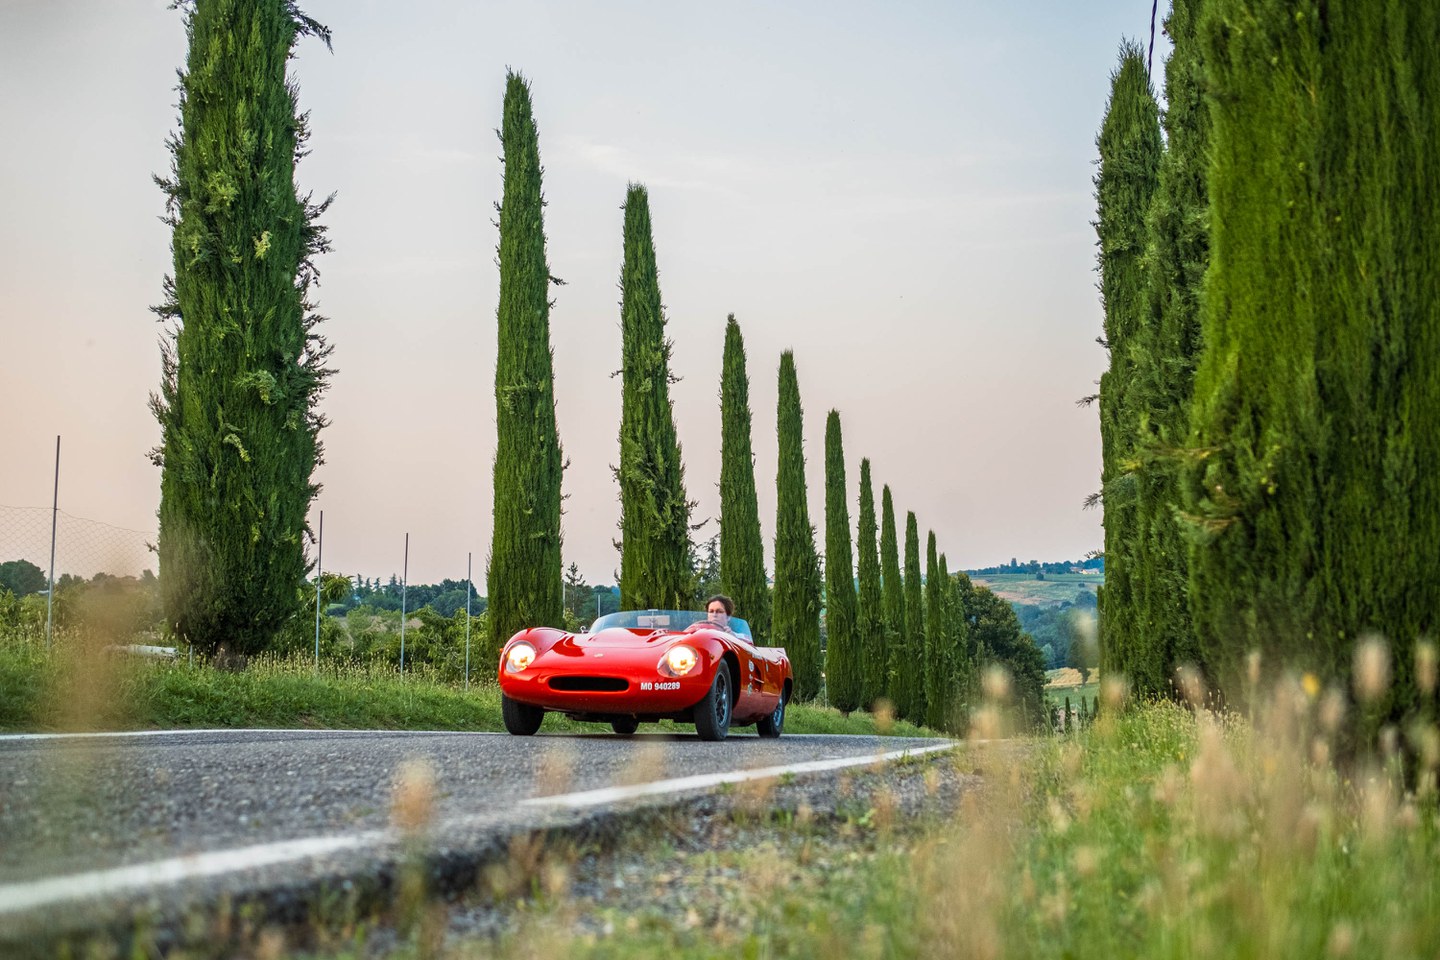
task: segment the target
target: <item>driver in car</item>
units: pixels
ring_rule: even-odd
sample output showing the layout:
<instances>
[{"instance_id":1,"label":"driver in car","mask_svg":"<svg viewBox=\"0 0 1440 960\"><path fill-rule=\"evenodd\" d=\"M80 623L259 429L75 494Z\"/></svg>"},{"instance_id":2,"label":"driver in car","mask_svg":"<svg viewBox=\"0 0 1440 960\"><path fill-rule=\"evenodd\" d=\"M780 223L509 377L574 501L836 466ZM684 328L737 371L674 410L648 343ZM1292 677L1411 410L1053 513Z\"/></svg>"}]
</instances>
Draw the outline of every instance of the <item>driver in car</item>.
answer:
<instances>
[{"instance_id":1,"label":"driver in car","mask_svg":"<svg viewBox=\"0 0 1440 960\"><path fill-rule=\"evenodd\" d=\"M734 605L731 598L722 594L717 594L707 599L707 625L728 631L730 630L729 619L733 614Z\"/></svg>"}]
</instances>

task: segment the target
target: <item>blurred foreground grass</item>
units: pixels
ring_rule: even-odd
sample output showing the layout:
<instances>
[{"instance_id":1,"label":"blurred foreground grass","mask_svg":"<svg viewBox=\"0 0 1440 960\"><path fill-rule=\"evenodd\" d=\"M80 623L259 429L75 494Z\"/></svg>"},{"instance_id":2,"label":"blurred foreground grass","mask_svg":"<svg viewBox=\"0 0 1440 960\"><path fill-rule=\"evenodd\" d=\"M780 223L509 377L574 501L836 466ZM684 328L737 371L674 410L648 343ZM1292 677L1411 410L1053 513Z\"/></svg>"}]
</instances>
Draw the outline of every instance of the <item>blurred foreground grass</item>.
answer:
<instances>
[{"instance_id":1,"label":"blurred foreground grass","mask_svg":"<svg viewBox=\"0 0 1440 960\"><path fill-rule=\"evenodd\" d=\"M422 667L401 676L390 665L354 663L314 665L312 659L253 658L243 670L223 670L200 664L149 661L100 649L69 649L50 654L34 644L0 644L0 729L16 731L118 730L181 727L239 727L503 731L498 687L492 678L473 679L468 690ZM787 712L786 733L889 734L900 736L934 736L934 732L858 712L843 716L833 708L797 703ZM609 725L577 723L550 713L541 731L609 731ZM686 732L694 728L666 723L641 729Z\"/></svg>"},{"instance_id":2,"label":"blurred foreground grass","mask_svg":"<svg viewBox=\"0 0 1440 960\"><path fill-rule=\"evenodd\" d=\"M570 891L563 866L544 871L546 892L518 904L508 932L497 938L436 937L443 924L385 951L385 956L628 958L843 957L1110 958L1435 957L1440 938L1440 878L1432 751L1411 793L1401 788L1396 757L1379 754L1336 764L1332 759L1336 729L1323 698L1288 684L1254 723L1170 704L1145 705L1100 721L1075 737L1038 740L1017 754L1014 744L968 744L951 762L983 771L985 788L966 794L958 814L938 822L896 820L877 808L839 823L807 824L802 817L773 815L767 831L678 866L672 854L654 852L638 874L665 879L625 900L600 903ZM333 956L360 955L345 947Z\"/></svg>"}]
</instances>

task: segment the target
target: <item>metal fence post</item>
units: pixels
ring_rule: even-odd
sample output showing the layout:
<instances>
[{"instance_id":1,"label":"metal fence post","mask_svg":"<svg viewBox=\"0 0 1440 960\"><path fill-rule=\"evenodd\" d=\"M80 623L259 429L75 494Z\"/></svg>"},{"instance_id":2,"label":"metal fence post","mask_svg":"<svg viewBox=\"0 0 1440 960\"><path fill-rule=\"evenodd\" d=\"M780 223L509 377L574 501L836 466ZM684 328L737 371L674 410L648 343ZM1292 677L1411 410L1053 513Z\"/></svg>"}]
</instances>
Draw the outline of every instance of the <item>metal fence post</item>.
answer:
<instances>
[{"instance_id":1,"label":"metal fence post","mask_svg":"<svg viewBox=\"0 0 1440 960\"><path fill-rule=\"evenodd\" d=\"M321 600L323 577L323 509L319 515L319 530L317 536L316 612L315 617L315 668L318 673L320 646Z\"/></svg>"},{"instance_id":2,"label":"metal fence post","mask_svg":"<svg viewBox=\"0 0 1440 960\"><path fill-rule=\"evenodd\" d=\"M470 665L471 604L471 597L473 590L472 580L473 560L473 552L467 552L467 588L466 611L465 658L464 689L468 692Z\"/></svg>"},{"instance_id":3,"label":"metal fence post","mask_svg":"<svg viewBox=\"0 0 1440 960\"><path fill-rule=\"evenodd\" d=\"M401 623L401 639L399 669L402 676L404 672L405 656L405 636L407 611L406 606L408 582L408 547L409 535L407 531L405 538L404 564L402 568L402 600Z\"/></svg>"},{"instance_id":4,"label":"metal fence post","mask_svg":"<svg viewBox=\"0 0 1440 960\"><path fill-rule=\"evenodd\" d=\"M52 528L49 575L49 587L47 595L46 645L48 650L52 647L53 627L53 605L55 585L54 571L55 567L56 538L58 515L58 479L60 456L61 437L57 434L54 480L54 492L52 504Z\"/></svg>"}]
</instances>

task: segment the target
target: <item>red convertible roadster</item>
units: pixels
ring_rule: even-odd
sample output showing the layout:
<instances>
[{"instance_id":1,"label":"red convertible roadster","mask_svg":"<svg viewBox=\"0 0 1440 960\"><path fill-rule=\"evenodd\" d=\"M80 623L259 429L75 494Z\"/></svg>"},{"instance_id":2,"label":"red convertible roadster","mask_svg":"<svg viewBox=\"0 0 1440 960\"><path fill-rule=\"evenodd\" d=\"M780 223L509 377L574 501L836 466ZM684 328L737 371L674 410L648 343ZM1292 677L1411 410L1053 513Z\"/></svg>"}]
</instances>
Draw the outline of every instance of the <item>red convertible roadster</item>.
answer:
<instances>
[{"instance_id":1,"label":"red convertible roadster","mask_svg":"<svg viewBox=\"0 0 1440 960\"><path fill-rule=\"evenodd\" d=\"M618 735L632 735L641 723L666 719L693 724L702 740L724 740L732 726L755 725L761 737L779 737L792 687L791 665L783 648L755 646L747 623L731 616L726 623L713 622L702 612L663 610L615 612L598 618L587 633L571 634L552 628L531 628L513 635L502 651L499 669L504 724L511 735L534 735L548 710L577 720L609 723Z\"/></svg>"}]
</instances>

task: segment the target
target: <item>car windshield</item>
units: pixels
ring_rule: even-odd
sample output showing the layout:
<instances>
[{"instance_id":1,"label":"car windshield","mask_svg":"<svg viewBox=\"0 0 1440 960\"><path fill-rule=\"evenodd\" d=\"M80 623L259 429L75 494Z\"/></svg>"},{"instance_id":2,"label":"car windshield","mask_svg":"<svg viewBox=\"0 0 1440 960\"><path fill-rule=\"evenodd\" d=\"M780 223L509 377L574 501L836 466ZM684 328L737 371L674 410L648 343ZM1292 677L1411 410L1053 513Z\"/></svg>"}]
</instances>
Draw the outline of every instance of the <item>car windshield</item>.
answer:
<instances>
[{"instance_id":1,"label":"car windshield","mask_svg":"<svg viewBox=\"0 0 1440 960\"><path fill-rule=\"evenodd\" d=\"M674 632L681 632L692 626L708 624L708 614L702 611L651 610L621 611L604 615L595 620L588 631L592 633L611 628L622 628L636 630L656 629ZM745 620L731 615L726 626L712 623L708 626L726 630L737 636L753 641L750 627Z\"/></svg>"}]
</instances>

